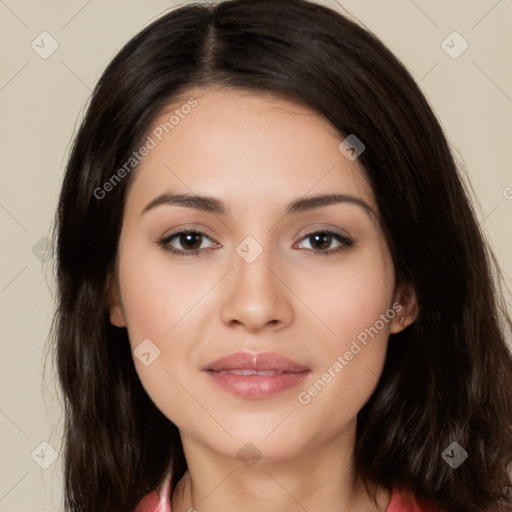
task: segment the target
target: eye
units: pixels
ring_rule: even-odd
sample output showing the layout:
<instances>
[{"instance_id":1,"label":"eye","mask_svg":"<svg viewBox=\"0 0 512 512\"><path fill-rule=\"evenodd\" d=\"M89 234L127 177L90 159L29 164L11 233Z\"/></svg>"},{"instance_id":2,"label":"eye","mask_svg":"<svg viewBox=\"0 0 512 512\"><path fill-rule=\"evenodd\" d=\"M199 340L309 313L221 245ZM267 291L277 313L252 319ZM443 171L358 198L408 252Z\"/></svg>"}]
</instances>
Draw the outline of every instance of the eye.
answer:
<instances>
[{"instance_id":1,"label":"eye","mask_svg":"<svg viewBox=\"0 0 512 512\"><path fill-rule=\"evenodd\" d=\"M211 241L219 248L220 244L213 242L211 238L203 232L189 229L183 229L172 234L158 241L158 245L175 255L184 256L196 256L209 248L203 246L203 242L205 238ZM305 249L313 255L326 256L336 254L342 251L345 251L354 245L354 241L345 236L335 232L324 230L319 230L307 234L301 239L309 241L310 248L306 247ZM333 249L328 249L335 240L339 244ZM177 248L172 242L176 242L183 248ZM305 248L298 244L299 248Z\"/></svg>"},{"instance_id":2,"label":"eye","mask_svg":"<svg viewBox=\"0 0 512 512\"><path fill-rule=\"evenodd\" d=\"M354 241L345 236L335 232L324 230L319 230L307 234L303 239L309 241L312 247L306 249L316 256L326 256L339 253L339 252L347 250L354 245ZM331 245L333 241L337 241L339 245L333 249L327 249ZM314 248L319 246L320 250Z\"/></svg>"},{"instance_id":3,"label":"eye","mask_svg":"<svg viewBox=\"0 0 512 512\"><path fill-rule=\"evenodd\" d=\"M202 239L207 238L205 239L212 240L209 236L202 232L195 230L185 229L176 232L162 239L158 243L158 245L169 251L174 255L191 256L198 255L201 251L206 250L202 243ZM184 249L176 248L170 243L175 239Z\"/></svg>"}]
</instances>

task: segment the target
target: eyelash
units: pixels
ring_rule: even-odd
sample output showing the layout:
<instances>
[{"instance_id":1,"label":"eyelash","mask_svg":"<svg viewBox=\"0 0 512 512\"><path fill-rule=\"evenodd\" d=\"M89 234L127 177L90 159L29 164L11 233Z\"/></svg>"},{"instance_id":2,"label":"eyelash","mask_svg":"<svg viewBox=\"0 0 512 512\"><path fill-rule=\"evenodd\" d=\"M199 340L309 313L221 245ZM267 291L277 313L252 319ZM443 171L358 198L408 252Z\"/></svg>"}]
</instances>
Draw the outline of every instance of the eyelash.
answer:
<instances>
[{"instance_id":1,"label":"eyelash","mask_svg":"<svg viewBox=\"0 0 512 512\"><path fill-rule=\"evenodd\" d=\"M336 249L332 250L332 249L316 251L312 249L305 249L310 252L315 256L330 256L347 250L354 245L354 241L338 233L326 230L317 230L308 233L302 237L302 240L317 234L322 234L331 236L341 243ZM173 239L181 234L197 234L212 240L206 233L197 230L183 229L176 232L158 241L158 245L173 255L186 256L186 257L195 256L199 256L199 254L206 249L196 249L189 251L185 251L178 249L171 248L169 245L172 239Z\"/></svg>"}]
</instances>

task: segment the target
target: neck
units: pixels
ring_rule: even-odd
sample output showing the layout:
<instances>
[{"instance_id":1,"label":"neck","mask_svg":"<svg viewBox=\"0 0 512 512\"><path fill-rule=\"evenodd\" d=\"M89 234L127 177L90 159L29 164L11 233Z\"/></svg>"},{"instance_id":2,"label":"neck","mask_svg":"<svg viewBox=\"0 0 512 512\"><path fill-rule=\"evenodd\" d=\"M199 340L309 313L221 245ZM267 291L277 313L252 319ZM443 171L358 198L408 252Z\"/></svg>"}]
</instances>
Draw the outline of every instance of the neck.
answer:
<instances>
[{"instance_id":1,"label":"neck","mask_svg":"<svg viewBox=\"0 0 512 512\"><path fill-rule=\"evenodd\" d=\"M238 459L221 455L208 449L182 434L183 445L188 465L188 469L178 484L172 496L172 512L211 512L220 510L231 512L243 510L249 512L281 512L285 510L316 512L327 510L339 512L385 512L389 502L389 492L378 486L376 494L376 504L371 500L362 481L354 478L353 450L355 438L355 424L349 435L346 431L337 441L332 439L319 443L313 443L299 456L282 460L263 457L250 464L245 464Z\"/></svg>"}]
</instances>

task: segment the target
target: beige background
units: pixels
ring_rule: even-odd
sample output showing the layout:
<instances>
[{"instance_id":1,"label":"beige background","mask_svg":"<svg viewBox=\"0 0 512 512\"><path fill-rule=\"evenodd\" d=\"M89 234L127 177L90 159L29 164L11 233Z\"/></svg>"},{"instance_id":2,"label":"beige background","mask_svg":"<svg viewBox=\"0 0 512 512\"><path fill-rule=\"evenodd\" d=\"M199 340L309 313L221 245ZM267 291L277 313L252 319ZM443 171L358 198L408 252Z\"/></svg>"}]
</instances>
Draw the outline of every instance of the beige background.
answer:
<instances>
[{"instance_id":1,"label":"beige background","mask_svg":"<svg viewBox=\"0 0 512 512\"><path fill-rule=\"evenodd\" d=\"M0 512L61 511L61 457L52 462L52 453L61 449L62 422L53 368L43 369L43 352L54 306L51 252L45 255L43 238L49 235L63 170L72 135L90 92L105 66L126 41L163 11L179 4L171 1L31 1L0 0L0 110L1 114L0 133L1 155L0 224L2 233L0 287L1 319L0 400ZM504 268L508 287L512 279L512 170L512 4L511 0L451 1L404 0L390 1L343 1L339 3L368 28L376 33L404 63L418 82L440 119L458 160L467 170L479 203L478 216ZM442 49L441 42L455 30L470 44L458 59L453 59ZM30 45L44 30L58 42L58 48L48 59L42 59ZM335 7L335 2L323 2Z\"/></svg>"}]
</instances>

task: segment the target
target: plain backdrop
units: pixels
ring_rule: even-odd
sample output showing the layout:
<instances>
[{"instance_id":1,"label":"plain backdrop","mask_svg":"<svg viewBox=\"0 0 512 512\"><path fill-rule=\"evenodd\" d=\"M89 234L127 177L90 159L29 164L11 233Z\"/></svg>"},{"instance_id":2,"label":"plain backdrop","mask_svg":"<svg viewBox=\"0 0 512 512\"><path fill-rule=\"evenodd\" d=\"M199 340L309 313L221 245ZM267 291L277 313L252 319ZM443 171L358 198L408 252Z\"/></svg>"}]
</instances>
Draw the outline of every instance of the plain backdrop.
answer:
<instances>
[{"instance_id":1,"label":"plain backdrop","mask_svg":"<svg viewBox=\"0 0 512 512\"><path fill-rule=\"evenodd\" d=\"M92 89L106 65L126 41L164 11L180 4L172 1L29 1L0 0L0 143L1 153L0 224L2 236L0 282L1 323L0 394L0 512L44 512L62 510L61 456L62 418L53 366L43 367L47 336L54 311L54 288L51 251L46 248L70 143ZM473 185L479 220L504 270L508 287L512 279L512 70L512 2L508 0L448 0L344 1L324 3L347 13L376 34L405 64L430 102L440 120L460 166Z\"/></svg>"}]
</instances>

